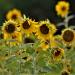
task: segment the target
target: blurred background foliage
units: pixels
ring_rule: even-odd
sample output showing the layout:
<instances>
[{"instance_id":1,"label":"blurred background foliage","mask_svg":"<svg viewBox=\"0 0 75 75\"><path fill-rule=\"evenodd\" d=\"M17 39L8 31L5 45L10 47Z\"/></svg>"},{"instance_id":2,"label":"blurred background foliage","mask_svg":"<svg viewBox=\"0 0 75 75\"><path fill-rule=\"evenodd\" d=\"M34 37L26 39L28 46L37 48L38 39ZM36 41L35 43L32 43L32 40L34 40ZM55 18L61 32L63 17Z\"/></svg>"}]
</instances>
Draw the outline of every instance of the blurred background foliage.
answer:
<instances>
[{"instance_id":1,"label":"blurred background foliage","mask_svg":"<svg viewBox=\"0 0 75 75\"><path fill-rule=\"evenodd\" d=\"M3 22L4 22L6 14L9 10L13 8L17 8L17 9L21 10L22 13L26 15L26 16L36 20L37 21L47 19L47 18L51 20L51 22L55 23L56 25L59 21L60 23L63 19L59 16L58 17L55 10L55 6L58 1L61 1L59 0L0 0L0 24L1 26ZM65 0L70 2L70 14L74 14L75 12L75 7L74 9L75 4L75 0ZM72 25L74 25L75 24L74 20L75 19L71 20L69 24Z\"/></svg>"}]
</instances>

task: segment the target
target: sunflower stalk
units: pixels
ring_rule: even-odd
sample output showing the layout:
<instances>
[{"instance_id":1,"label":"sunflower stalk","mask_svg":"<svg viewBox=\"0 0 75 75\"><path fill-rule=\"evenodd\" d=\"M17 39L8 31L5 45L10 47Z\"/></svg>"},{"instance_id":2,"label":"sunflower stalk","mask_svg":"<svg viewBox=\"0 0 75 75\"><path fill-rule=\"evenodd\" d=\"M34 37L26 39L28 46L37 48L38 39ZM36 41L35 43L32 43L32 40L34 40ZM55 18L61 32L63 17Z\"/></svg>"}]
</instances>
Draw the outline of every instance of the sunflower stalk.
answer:
<instances>
[{"instance_id":1,"label":"sunflower stalk","mask_svg":"<svg viewBox=\"0 0 75 75\"><path fill-rule=\"evenodd\" d=\"M33 61L32 61L33 73L32 75L38 75L38 72L36 64L36 53L37 55L36 50L33 54Z\"/></svg>"},{"instance_id":2,"label":"sunflower stalk","mask_svg":"<svg viewBox=\"0 0 75 75\"><path fill-rule=\"evenodd\" d=\"M66 24L63 22L61 22L57 24L58 27L61 26Z\"/></svg>"},{"instance_id":3,"label":"sunflower stalk","mask_svg":"<svg viewBox=\"0 0 75 75\"><path fill-rule=\"evenodd\" d=\"M65 21L64 19L65 27L66 28L68 28L68 23L69 19L68 21L68 16L65 16Z\"/></svg>"},{"instance_id":4,"label":"sunflower stalk","mask_svg":"<svg viewBox=\"0 0 75 75\"><path fill-rule=\"evenodd\" d=\"M68 27L68 22L75 17L74 15L69 16L67 15L66 15L64 20L65 26L67 29Z\"/></svg>"}]
</instances>

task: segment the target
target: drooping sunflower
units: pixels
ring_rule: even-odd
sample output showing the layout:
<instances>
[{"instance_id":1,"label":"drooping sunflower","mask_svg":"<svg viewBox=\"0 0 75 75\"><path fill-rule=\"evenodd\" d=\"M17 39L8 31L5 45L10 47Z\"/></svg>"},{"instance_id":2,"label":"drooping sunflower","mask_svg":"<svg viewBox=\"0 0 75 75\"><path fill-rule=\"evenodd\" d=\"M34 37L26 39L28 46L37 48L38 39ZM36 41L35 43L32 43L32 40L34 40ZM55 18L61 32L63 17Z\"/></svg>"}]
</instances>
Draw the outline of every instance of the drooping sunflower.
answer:
<instances>
[{"instance_id":1,"label":"drooping sunflower","mask_svg":"<svg viewBox=\"0 0 75 75\"><path fill-rule=\"evenodd\" d=\"M44 41L41 41L41 44L38 46L44 51L48 51L46 50L50 47L49 46L50 41L48 40Z\"/></svg>"},{"instance_id":2,"label":"drooping sunflower","mask_svg":"<svg viewBox=\"0 0 75 75\"><path fill-rule=\"evenodd\" d=\"M21 28L22 32L26 34L28 36L36 31L36 26L38 23L31 20L31 19L28 19L24 20L21 24Z\"/></svg>"},{"instance_id":3,"label":"drooping sunflower","mask_svg":"<svg viewBox=\"0 0 75 75\"><path fill-rule=\"evenodd\" d=\"M56 61L60 61L64 55L64 49L60 48L54 48L52 55L53 60Z\"/></svg>"},{"instance_id":4,"label":"drooping sunflower","mask_svg":"<svg viewBox=\"0 0 75 75\"><path fill-rule=\"evenodd\" d=\"M59 1L56 6L55 8L58 15L62 16L60 17L65 17L69 12L69 8L70 4L68 2L64 1Z\"/></svg>"},{"instance_id":5,"label":"drooping sunflower","mask_svg":"<svg viewBox=\"0 0 75 75\"><path fill-rule=\"evenodd\" d=\"M21 10L19 10L15 8L11 10L7 13L6 18L7 20L11 20L9 19L14 20L19 22L21 17L22 17L22 15L20 11Z\"/></svg>"},{"instance_id":6,"label":"drooping sunflower","mask_svg":"<svg viewBox=\"0 0 75 75\"><path fill-rule=\"evenodd\" d=\"M74 42L75 38L75 34L74 30L73 30L69 28L63 30L61 35L62 37L63 42L66 44L72 44L70 43Z\"/></svg>"},{"instance_id":7,"label":"drooping sunflower","mask_svg":"<svg viewBox=\"0 0 75 75\"><path fill-rule=\"evenodd\" d=\"M45 51L49 48L56 48L57 46L57 44L53 36L51 37L50 38L50 39L42 41L41 42L40 47Z\"/></svg>"},{"instance_id":8,"label":"drooping sunflower","mask_svg":"<svg viewBox=\"0 0 75 75\"><path fill-rule=\"evenodd\" d=\"M4 35L4 39L8 39L12 36L11 35L15 33L16 29L16 24L17 26L16 22L15 22L11 20L7 21L3 24L2 30Z\"/></svg>"},{"instance_id":9,"label":"drooping sunflower","mask_svg":"<svg viewBox=\"0 0 75 75\"><path fill-rule=\"evenodd\" d=\"M46 40L50 39L50 36L54 34L56 31L56 26L55 28L54 24L52 24L48 21L47 20L45 21L41 21L37 27L37 31L36 32L37 38L42 40Z\"/></svg>"}]
</instances>

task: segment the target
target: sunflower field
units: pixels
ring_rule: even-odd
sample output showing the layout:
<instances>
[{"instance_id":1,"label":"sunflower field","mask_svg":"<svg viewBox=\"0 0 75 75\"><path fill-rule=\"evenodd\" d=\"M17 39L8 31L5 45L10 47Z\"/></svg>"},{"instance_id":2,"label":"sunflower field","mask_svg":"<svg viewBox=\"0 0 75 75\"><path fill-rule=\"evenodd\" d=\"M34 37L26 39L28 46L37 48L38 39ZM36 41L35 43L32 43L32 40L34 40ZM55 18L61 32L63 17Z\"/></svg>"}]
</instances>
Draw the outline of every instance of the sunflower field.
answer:
<instances>
[{"instance_id":1,"label":"sunflower field","mask_svg":"<svg viewBox=\"0 0 75 75\"><path fill-rule=\"evenodd\" d=\"M59 0L55 6L55 10L58 17L59 15L62 19L63 17L63 21L58 23L58 24L53 23L48 19L37 21L34 19L28 17L20 10L16 8L10 9L7 13L5 17L4 21L0 27L0 75L75 75L75 26L69 26L68 24L72 18L73 19L75 16L73 15L69 15L70 11L70 3L68 1L64 0ZM64 26L64 28L61 33L62 34L56 34L57 31L59 26Z\"/></svg>"}]
</instances>

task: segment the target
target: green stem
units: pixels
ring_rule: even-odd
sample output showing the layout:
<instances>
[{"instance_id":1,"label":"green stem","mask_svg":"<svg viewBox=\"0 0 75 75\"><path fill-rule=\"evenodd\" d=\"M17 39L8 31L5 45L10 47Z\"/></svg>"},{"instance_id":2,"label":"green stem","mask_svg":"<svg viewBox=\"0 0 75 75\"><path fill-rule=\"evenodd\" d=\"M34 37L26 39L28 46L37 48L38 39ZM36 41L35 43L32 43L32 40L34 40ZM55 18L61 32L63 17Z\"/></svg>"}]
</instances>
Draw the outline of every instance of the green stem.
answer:
<instances>
[{"instance_id":1,"label":"green stem","mask_svg":"<svg viewBox=\"0 0 75 75\"><path fill-rule=\"evenodd\" d=\"M68 16L65 16L65 21L64 19L65 27L66 28L68 28L68 23L69 19L68 21Z\"/></svg>"},{"instance_id":2,"label":"green stem","mask_svg":"<svg viewBox=\"0 0 75 75\"><path fill-rule=\"evenodd\" d=\"M38 73L36 67L36 50L33 55L33 60L32 64L33 68L33 74L31 75L38 75Z\"/></svg>"}]
</instances>

